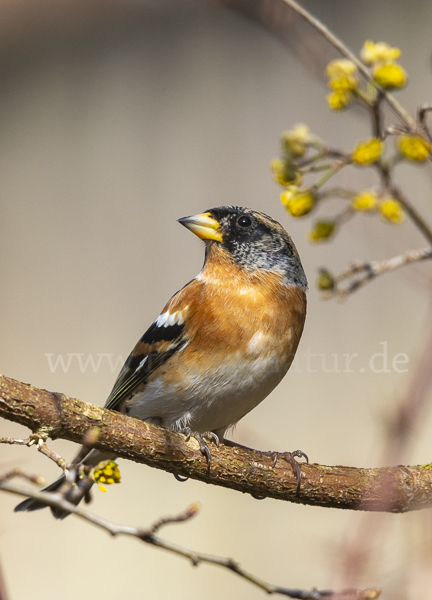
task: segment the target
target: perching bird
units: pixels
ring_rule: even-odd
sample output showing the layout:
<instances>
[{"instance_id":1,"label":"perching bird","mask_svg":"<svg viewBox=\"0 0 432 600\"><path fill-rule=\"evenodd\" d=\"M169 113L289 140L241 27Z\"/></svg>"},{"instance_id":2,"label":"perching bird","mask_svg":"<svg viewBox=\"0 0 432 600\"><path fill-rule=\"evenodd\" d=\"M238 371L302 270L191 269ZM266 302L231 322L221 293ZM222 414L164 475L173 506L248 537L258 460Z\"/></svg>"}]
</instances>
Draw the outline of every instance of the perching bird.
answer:
<instances>
[{"instance_id":1,"label":"perching bird","mask_svg":"<svg viewBox=\"0 0 432 600\"><path fill-rule=\"evenodd\" d=\"M261 402L279 383L290 367L302 333L305 319L307 282L298 253L290 237L280 224L265 214L241 207L223 206L178 221L205 242L205 262L200 273L170 299L154 322L138 342L123 366L104 407L160 426L196 437L209 461L210 453L203 434L209 434L224 443L224 433ZM92 449L83 463L93 466L111 456ZM44 507L40 502L29 499L16 506L16 511L31 511ZM76 503L84 496L79 480L65 498ZM45 489L52 491L59 489L64 480L64 476ZM67 514L53 507L53 515L62 518Z\"/></svg>"}]
</instances>

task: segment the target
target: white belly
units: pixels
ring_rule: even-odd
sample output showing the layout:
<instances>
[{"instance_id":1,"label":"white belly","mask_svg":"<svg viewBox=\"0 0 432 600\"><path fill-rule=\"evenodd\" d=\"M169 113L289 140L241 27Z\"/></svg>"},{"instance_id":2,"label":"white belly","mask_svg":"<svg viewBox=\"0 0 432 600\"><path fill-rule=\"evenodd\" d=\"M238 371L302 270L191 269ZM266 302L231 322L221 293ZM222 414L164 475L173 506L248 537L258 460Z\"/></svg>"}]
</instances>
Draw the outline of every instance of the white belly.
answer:
<instances>
[{"instance_id":1,"label":"white belly","mask_svg":"<svg viewBox=\"0 0 432 600\"><path fill-rule=\"evenodd\" d=\"M158 377L148 382L145 388L140 393L135 395L129 405L128 415L144 420L156 423L164 427L177 430L187 427L196 432L217 431L221 434L230 426L234 424L261 402L276 386L284 376L289 365L283 364L273 354L273 357L257 357L246 361L235 357L203 376L202 372L198 375L190 371L183 373L182 385L162 383Z\"/></svg>"}]
</instances>

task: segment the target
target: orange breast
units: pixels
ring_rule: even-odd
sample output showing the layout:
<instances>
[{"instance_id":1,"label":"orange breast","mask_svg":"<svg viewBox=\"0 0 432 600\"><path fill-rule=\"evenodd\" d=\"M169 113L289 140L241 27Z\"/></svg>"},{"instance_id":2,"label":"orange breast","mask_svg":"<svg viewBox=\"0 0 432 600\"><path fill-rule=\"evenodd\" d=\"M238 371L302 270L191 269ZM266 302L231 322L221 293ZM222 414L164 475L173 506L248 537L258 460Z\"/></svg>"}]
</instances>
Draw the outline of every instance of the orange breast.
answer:
<instances>
[{"instance_id":1,"label":"orange breast","mask_svg":"<svg viewBox=\"0 0 432 600\"><path fill-rule=\"evenodd\" d=\"M162 312L164 319L180 310L184 316L186 345L149 376L130 404L131 415L146 420L152 419L162 426L178 430L186 426L197 432L213 431L222 437L226 430L261 402L278 384L286 373L293 359L303 328L306 311L305 291L295 286L287 286L281 275L260 270L249 272L238 268L228 261L211 261L195 280L171 299Z\"/></svg>"},{"instance_id":2,"label":"orange breast","mask_svg":"<svg viewBox=\"0 0 432 600\"><path fill-rule=\"evenodd\" d=\"M203 348L202 359L207 361L209 356L214 356L217 361L218 354L227 354L238 353L251 356L277 354L288 367L292 361L302 333L306 312L306 294L301 288L285 285L281 274L258 270L251 273L240 271L230 263L215 264L213 263L200 274L197 279L187 289L187 323L186 334L191 341L190 349ZM184 308L185 300L180 292L170 307L170 311ZM194 361L199 358L196 351Z\"/></svg>"}]
</instances>

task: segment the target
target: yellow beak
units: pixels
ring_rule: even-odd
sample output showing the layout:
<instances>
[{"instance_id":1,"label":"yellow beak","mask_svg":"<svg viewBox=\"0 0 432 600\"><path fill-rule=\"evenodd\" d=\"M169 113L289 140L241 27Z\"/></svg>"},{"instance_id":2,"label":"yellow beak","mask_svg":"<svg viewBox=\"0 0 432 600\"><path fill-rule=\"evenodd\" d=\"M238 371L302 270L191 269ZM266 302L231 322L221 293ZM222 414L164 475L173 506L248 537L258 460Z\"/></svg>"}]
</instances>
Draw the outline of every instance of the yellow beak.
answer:
<instances>
[{"instance_id":1,"label":"yellow beak","mask_svg":"<svg viewBox=\"0 0 432 600\"><path fill-rule=\"evenodd\" d=\"M213 240L221 242L223 238L219 222L211 217L210 213L204 213L178 219L180 220L177 221L186 227L201 239L206 240Z\"/></svg>"}]
</instances>

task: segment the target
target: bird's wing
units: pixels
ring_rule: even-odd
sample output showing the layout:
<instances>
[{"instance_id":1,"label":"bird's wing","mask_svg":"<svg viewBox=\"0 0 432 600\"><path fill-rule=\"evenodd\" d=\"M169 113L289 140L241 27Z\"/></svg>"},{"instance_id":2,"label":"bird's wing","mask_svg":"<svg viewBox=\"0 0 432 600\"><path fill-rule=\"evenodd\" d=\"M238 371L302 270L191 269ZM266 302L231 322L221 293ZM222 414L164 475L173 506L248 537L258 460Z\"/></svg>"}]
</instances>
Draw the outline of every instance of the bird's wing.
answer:
<instances>
[{"instance_id":1,"label":"bird's wing","mask_svg":"<svg viewBox=\"0 0 432 600\"><path fill-rule=\"evenodd\" d=\"M188 338L185 332L185 319L188 308L185 301L181 301L183 297L187 298L188 287L193 285L194 279L173 296L162 312L149 328L138 342L126 361L105 404L105 408L119 410L123 401L129 397L138 386L141 388L149 376L160 366L165 363L176 353L182 350L188 343Z\"/></svg>"}]
</instances>

